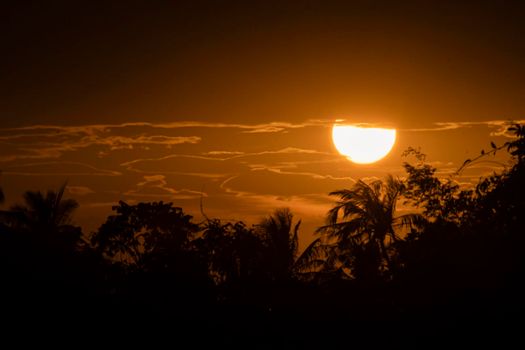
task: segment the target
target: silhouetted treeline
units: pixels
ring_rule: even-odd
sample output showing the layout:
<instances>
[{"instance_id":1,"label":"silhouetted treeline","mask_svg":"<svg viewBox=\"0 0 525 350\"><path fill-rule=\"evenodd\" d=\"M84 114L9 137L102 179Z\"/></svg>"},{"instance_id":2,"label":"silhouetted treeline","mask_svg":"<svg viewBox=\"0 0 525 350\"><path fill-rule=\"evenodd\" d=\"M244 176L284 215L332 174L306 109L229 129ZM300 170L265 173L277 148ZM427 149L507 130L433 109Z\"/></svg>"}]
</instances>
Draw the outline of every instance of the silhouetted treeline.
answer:
<instances>
[{"instance_id":1,"label":"silhouetted treeline","mask_svg":"<svg viewBox=\"0 0 525 350\"><path fill-rule=\"evenodd\" d=\"M154 202L131 205L121 201L96 232L88 233L71 224L71 215L78 205L74 200L63 198L65 186L55 192L26 192L23 203L0 213L0 259L2 315L28 333L51 324L79 333L99 329L86 337L122 335L127 342L154 329L175 343L212 344L256 346L308 347L363 342L370 346L394 343L410 345L423 339L437 341L459 337L481 343L492 334L500 342L518 335L522 325L525 308L525 126L516 125L510 128L516 137L499 147L492 143L491 150L464 164L458 171L485 160L498 152L508 152L512 160L503 171L483 179L473 188L463 188L451 178L440 178L421 152L411 148L406 151L406 177L402 179L392 177L367 183L360 180L349 188L331 192L337 201L327 215L326 223L318 229L315 240L302 252L298 252L300 223L288 209L279 209L256 225L210 219L199 222L172 203ZM399 204L406 208L400 216Z\"/></svg>"}]
</instances>

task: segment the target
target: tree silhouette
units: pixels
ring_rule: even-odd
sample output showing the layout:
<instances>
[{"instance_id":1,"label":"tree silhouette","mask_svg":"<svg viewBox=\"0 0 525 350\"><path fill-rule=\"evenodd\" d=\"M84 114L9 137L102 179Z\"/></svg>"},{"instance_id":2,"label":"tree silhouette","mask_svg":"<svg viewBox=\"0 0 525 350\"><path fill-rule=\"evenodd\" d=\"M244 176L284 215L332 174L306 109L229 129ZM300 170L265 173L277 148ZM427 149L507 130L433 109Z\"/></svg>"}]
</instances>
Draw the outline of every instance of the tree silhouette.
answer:
<instances>
[{"instance_id":1,"label":"tree silhouette","mask_svg":"<svg viewBox=\"0 0 525 350\"><path fill-rule=\"evenodd\" d=\"M263 264L268 270L271 280L284 280L290 278L292 275L294 263L297 256L298 248L298 232L301 222L299 220L294 226L292 212L287 208L275 210L273 214L261 220L257 227L257 230L262 239L265 249L264 260Z\"/></svg>"},{"instance_id":2,"label":"tree silhouette","mask_svg":"<svg viewBox=\"0 0 525 350\"><path fill-rule=\"evenodd\" d=\"M243 222L229 223L223 223L218 219L212 219L205 222L203 226L202 237L194 242L198 250L204 254L209 265L210 272L217 284L222 285L234 284L243 281L248 281L260 278L262 256L264 247L260 237L256 235L253 229L248 227Z\"/></svg>"},{"instance_id":3,"label":"tree silhouette","mask_svg":"<svg viewBox=\"0 0 525 350\"><path fill-rule=\"evenodd\" d=\"M200 227L191 221L192 217L184 213L181 208L173 207L172 203L155 202L151 203L140 203L136 205L130 205L120 200L118 206L112 207L117 214L108 217L106 221L91 238L91 243L102 255L126 265L142 268L147 263L151 263L161 256L166 256L167 252L179 252L189 248L189 244Z\"/></svg>"},{"instance_id":4,"label":"tree silhouette","mask_svg":"<svg viewBox=\"0 0 525 350\"><path fill-rule=\"evenodd\" d=\"M482 150L480 155L472 159L467 159L452 176L447 179L441 179L435 176L437 169L426 162L426 156L418 149L410 147L403 153L404 157L413 156L416 160L415 165L404 161L403 166L407 173L406 188L403 194L409 204L423 209L423 214L434 221L442 221L451 222L460 225L470 225L477 220L487 220L486 215L492 216L496 212L508 211L496 194L503 192L502 188L513 188L514 193L507 193L507 198L518 198L520 191L519 173L523 172L525 153L525 126L516 124L511 126L506 130L515 137L499 146L491 141L491 150L487 151ZM485 161L487 157L493 156L502 150L506 150L511 157L511 166L506 168L503 172L480 179L479 183L473 188L462 189L453 177L472 165ZM481 214L481 207L486 207L485 213Z\"/></svg>"},{"instance_id":5,"label":"tree silhouette","mask_svg":"<svg viewBox=\"0 0 525 350\"><path fill-rule=\"evenodd\" d=\"M27 191L24 195L24 205L16 205L11 207L9 211L5 213L8 224L13 230L28 234L42 244L54 249L59 248L65 251L71 251L75 249L79 243L81 238L81 229L71 224L72 214L78 207L78 203L72 199L63 199L66 183L57 191L50 190L45 194L39 191Z\"/></svg>"},{"instance_id":6,"label":"tree silhouette","mask_svg":"<svg viewBox=\"0 0 525 350\"><path fill-rule=\"evenodd\" d=\"M426 162L426 156L418 149L410 147L403 154L404 157L413 156L416 160L415 165L404 161L403 166L407 174L403 195L406 200L404 204L409 204L417 208L423 208L423 214L428 218L432 220L438 220L459 223L464 220L472 210L475 204L475 197L472 189L461 189L457 182L451 177L447 179L440 179L435 174L437 169Z\"/></svg>"},{"instance_id":7,"label":"tree silhouette","mask_svg":"<svg viewBox=\"0 0 525 350\"><path fill-rule=\"evenodd\" d=\"M490 228L495 232L502 236L510 234L514 236L513 239L518 239L522 241L522 235L517 233L523 229L523 213L525 209L525 126L519 125L513 125L507 129L515 137L510 141L505 142L502 146L494 147L494 153L504 148L511 156L510 162L511 166L500 173L496 173L481 180L475 188L476 199L475 204L469 214L469 221L466 223L470 229L476 229L486 231Z\"/></svg>"},{"instance_id":8,"label":"tree silhouette","mask_svg":"<svg viewBox=\"0 0 525 350\"><path fill-rule=\"evenodd\" d=\"M23 195L25 203L12 206L9 210L2 212L2 217L5 227L0 238L2 267L1 275L9 280L5 285L9 285L8 295L15 300L15 304L22 308L19 312L30 312L34 314L50 312L53 304L53 312L64 316L73 313L72 305L88 295L88 290L96 289L87 277L96 275L87 271L95 271L95 266L87 265L88 261L83 259L82 250L82 228L72 225L72 214L78 206L77 202L71 199L64 199L65 183L58 191L50 190L44 193L39 191L28 191ZM77 308L82 309L82 305L78 303Z\"/></svg>"},{"instance_id":9,"label":"tree silhouette","mask_svg":"<svg viewBox=\"0 0 525 350\"><path fill-rule=\"evenodd\" d=\"M400 229L421 225L425 220L420 214L408 214L396 216L396 205L404 190L404 186L401 181L389 175L385 181L377 180L369 184L359 180L352 188L332 192L329 194L340 198L335 205L328 213L325 226L320 227L317 232L326 235L329 239L334 241L332 250L339 255L350 254L349 258L338 259L347 267L353 269L352 274L356 277L363 277L370 276L373 270L376 274L384 274L388 268L391 273L394 269L390 244L400 240L398 233Z\"/></svg>"},{"instance_id":10,"label":"tree silhouette","mask_svg":"<svg viewBox=\"0 0 525 350\"><path fill-rule=\"evenodd\" d=\"M117 214L108 217L106 221L91 237L91 244L96 251L110 261L121 273L117 274L121 280L114 286L129 304L131 308L153 308L158 311L182 312L190 314L200 308L205 308L213 299L206 261L202 260L193 243L195 236L199 230L199 226L192 222L192 216L185 214L181 208L174 207L172 203L156 202L131 205L121 201L118 206L113 207Z\"/></svg>"},{"instance_id":11,"label":"tree silhouette","mask_svg":"<svg viewBox=\"0 0 525 350\"><path fill-rule=\"evenodd\" d=\"M473 189L461 190L452 178L443 180L435 176L436 169L425 163L422 154L411 149L410 154L419 156L417 165L404 164L409 176L406 196L411 202L421 206L432 219L422 232L411 235L396 246L400 262L403 267L397 277L398 301L410 314L423 313L429 319L448 314L479 325L488 324L496 328L491 322L494 317L511 320L514 312L522 312L525 308L522 298L524 290L522 281L525 275L525 261L522 250L525 241L523 233L525 204L525 128L516 124L507 130L515 137L501 146L491 142L492 150L465 162L455 175L472 165L481 162L500 151L507 151L511 157L509 165L500 172L482 179Z\"/></svg>"}]
</instances>

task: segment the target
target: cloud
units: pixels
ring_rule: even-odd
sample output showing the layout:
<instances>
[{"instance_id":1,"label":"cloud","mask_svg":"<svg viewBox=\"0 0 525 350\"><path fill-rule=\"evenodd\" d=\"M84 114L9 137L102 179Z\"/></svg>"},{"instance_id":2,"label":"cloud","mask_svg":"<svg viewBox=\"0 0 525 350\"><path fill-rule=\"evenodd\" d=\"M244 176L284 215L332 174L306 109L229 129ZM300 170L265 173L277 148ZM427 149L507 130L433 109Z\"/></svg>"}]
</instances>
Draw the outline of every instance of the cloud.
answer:
<instances>
[{"instance_id":1,"label":"cloud","mask_svg":"<svg viewBox=\"0 0 525 350\"><path fill-rule=\"evenodd\" d=\"M201 141L201 137L193 136L186 137L178 136L174 137L161 135L154 135L150 136L144 136L132 137L116 136L101 138L87 143L85 147L93 145L106 145L112 150L126 148L131 148L136 145L158 145L171 146L186 143L195 144Z\"/></svg>"},{"instance_id":2,"label":"cloud","mask_svg":"<svg viewBox=\"0 0 525 350\"><path fill-rule=\"evenodd\" d=\"M198 122L193 121L183 122L178 122L159 124L148 124L152 127L159 128L165 128L169 129L174 128L226 128L239 129L244 130L241 132L250 133L271 133L285 131L285 130L302 128L316 126L327 126L332 124L332 120L311 119L301 123L294 123L274 121L266 123L254 124L226 123Z\"/></svg>"},{"instance_id":3,"label":"cloud","mask_svg":"<svg viewBox=\"0 0 525 350\"><path fill-rule=\"evenodd\" d=\"M245 152L239 151L209 151L202 154L211 155L241 155L245 154Z\"/></svg>"},{"instance_id":4,"label":"cloud","mask_svg":"<svg viewBox=\"0 0 525 350\"><path fill-rule=\"evenodd\" d=\"M123 174L116 171L102 169L86 164L78 162L68 162L64 161L62 162L43 162L9 166L5 167L1 174L7 175L26 176L103 176L119 176Z\"/></svg>"},{"instance_id":5,"label":"cloud","mask_svg":"<svg viewBox=\"0 0 525 350\"><path fill-rule=\"evenodd\" d=\"M67 186L67 190L69 194L75 195L82 196L95 193L91 188L84 186Z\"/></svg>"},{"instance_id":6,"label":"cloud","mask_svg":"<svg viewBox=\"0 0 525 350\"><path fill-rule=\"evenodd\" d=\"M316 173L310 172L300 172L286 171L279 168L261 168L253 170L266 170L273 173L285 175L290 175L305 176L310 177L314 179L327 180L337 180L350 181L355 182L355 180L351 177L338 177L330 175L324 175Z\"/></svg>"},{"instance_id":7,"label":"cloud","mask_svg":"<svg viewBox=\"0 0 525 350\"><path fill-rule=\"evenodd\" d=\"M103 132L109 132L113 129L134 128L174 129L193 128L225 128L238 129L255 132L265 132L273 128L277 132L284 130L302 128L314 126L331 126L334 120L326 119L311 119L301 123L294 123L274 121L273 122L254 124L230 123L204 122L196 121L185 121L166 123L160 123L138 122L114 124L90 124L75 126L45 125L35 125L11 128L4 128L0 130L9 133L16 131L24 131L33 132L25 135L47 134L51 132L55 134L83 134L85 133L93 135Z\"/></svg>"},{"instance_id":8,"label":"cloud","mask_svg":"<svg viewBox=\"0 0 525 350\"><path fill-rule=\"evenodd\" d=\"M433 123L434 127L426 128L419 128L399 129L402 131L415 132L438 131L457 130L455 129L478 127L485 126L496 130L491 132L489 136L494 136L513 137L507 131L508 127L515 123L521 124L525 123L525 119L513 121L511 120L498 120L482 121L460 122L439 122Z\"/></svg>"},{"instance_id":9,"label":"cloud","mask_svg":"<svg viewBox=\"0 0 525 350\"><path fill-rule=\"evenodd\" d=\"M175 154L157 158L149 158L133 160L120 164L129 171L146 174L156 174L160 173L164 174L183 175L193 176L207 178L221 178L237 172L242 171L243 165L231 162L227 162L228 159L191 155L184 155Z\"/></svg>"},{"instance_id":10,"label":"cloud","mask_svg":"<svg viewBox=\"0 0 525 350\"><path fill-rule=\"evenodd\" d=\"M205 197L208 195L204 192L185 189L178 190L169 186L164 175L143 176L144 181L137 183L136 188L125 192L124 195L133 197L156 198L179 199L193 199Z\"/></svg>"},{"instance_id":11,"label":"cloud","mask_svg":"<svg viewBox=\"0 0 525 350\"><path fill-rule=\"evenodd\" d=\"M70 136L91 136L96 138L103 134L111 134L123 129L148 131L158 129L221 129L238 129L243 133L275 133L310 127L331 127L334 123L347 124L344 119L309 119L304 122L296 123L274 121L266 123L252 124L187 121L164 123L135 122L115 124L91 124L75 126L45 125L35 125L13 128L6 128L0 129L0 140L12 140L36 137L48 138ZM416 132L427 131L443 131L476 126L486 126L499 129L493 135L499 136L510 123L525 123L524 119L515 121L509 120L471 121L463 122L439 122L433 123L433 127L425 128L414 128L398 129L402 131ZM154 135L152 136L140 136L128 139L120 139L124 143L139 143L168 144L184 142L200 142L199 136L193 136L188 139L163 139L163 135ZM354 125L372 127L383 126L375 123L350 123ZM112 143L119 143L119 138L115 138L111 142L111 137L107 137L105 142Z\"/></svg>"},{"instance_id":12,"label":"cloud","mask_svg":"<svg viewBox=\"0 0 525 350\"><path fill-rule=\"evenodd\" d=\"M272 151L264 151L256 153L251 153L245 154L246 156L253 155L274 154L296 154L294 153L301 154L330 154L326 152L322 152L315 150L309 149L305 149L293 147L287 147L278 150Z\"/></svg>"},{"instance_id":13,"label":"cloud","mask_svg":"<svg viewBox=\"0 0 525 350\"><path fill-rule=\"evenodd\" d=\"M387 123L380 123L360 122L354 122L348 121L344 119L337 119L330 125L335 124L342 126L350 126L368 128L393 128L395 127L391 124Z\"/></svg>"},{"instance_id":14,"label":"cloud","mask_svg":"<svg viewBox=\"0 0 525 350\"><path fill-rule=\"evenodd\" d=\"M76 127L68 129L56 129L52 128L46 129L36 129L38 132L31 134L26 133L20 134L13 133L9 134L5 134L7 129L0 129L0 133L5 133L0 136L0 141L9 145L11 154L5 154L0 156L0 160L5 161L10 161L24 159L35 159L58 158L66 152L71 152L87 148L93 146L100 146L104 147L109 151L124 149L132 149L137 146L145 147L154 146L161 146L170 147L182 144L195 144L201 142L201 137L195 136L147 135L143 134L135 135L115 135L111 134L111 130L90 126L86 126L85 130ZM108 152L106 151L99 151L100 155Z\"/></svg>"},{"instance_id":15,"label":"cloud","mask_svg":"<svg viewBox=\"0 0 525 350\"><path fill-rule=\"evenodd\" d=\"M129 171L140 173L156 173L197 176L199 177L218 178L225 177L244 172L257 167L250 159L264 157L280 155L286 155L285 160L290 154L299 155L313 156L321 155L326 156L331 154L314 150L290 147L282 148L282 149L249 153L241 152L215 152L209 156L204 155L176 154L155 158L149 158L137 159L119 164Z\"/></svg>"},{"instance_id":16,"label":"cloud","mask_svg":"<svg viewBox=\"0 0 525 350\"><path fill-rule=\"evenodd\" d=\"M150 123L146 122L111 124L93 124L74 126L46 125L36 125L13 128L6 128L0 129L0 141L10 147L10 153L5 152L5 148L0 149L0 160L5 162L23 159L34 159L59 158L66 152L71 152L97 145L106 148L97 152L102 156L107 155L108 151L131 149L138 147L162 146L169 147L182 144L195 144L203 141L200 135L180 135L183 129L227 129L238 130L242 133L274 133L309 127L326 127L332 124L332 120L308 120L302 123L274 122L253 124L199 122L193 121L166 123Z\"/></svg>"}]
</instances>

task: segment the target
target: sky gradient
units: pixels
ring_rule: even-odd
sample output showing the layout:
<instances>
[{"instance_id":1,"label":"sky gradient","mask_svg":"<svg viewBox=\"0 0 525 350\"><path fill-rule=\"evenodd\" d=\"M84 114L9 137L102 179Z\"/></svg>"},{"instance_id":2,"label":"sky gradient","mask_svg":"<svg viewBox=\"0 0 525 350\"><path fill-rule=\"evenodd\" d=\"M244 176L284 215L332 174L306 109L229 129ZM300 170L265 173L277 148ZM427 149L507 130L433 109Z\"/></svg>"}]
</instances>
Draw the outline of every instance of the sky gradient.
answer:
<instances>
[{"instance_id":1,"label":"sky gradient","mask_svg":"<svg viewBox=\"0 0 525 350\"><path fill-rule=\"evenodd\" d=\"M465 159L474 157L491 142L504 143L506 122L525 120L525 27L522 1L360 1L221 2L203 1L122 1L82 1L14 2L4 7L1 24L4 53L0 58L0 171L0 184L6 193L7 205L20 201L23 191L56 188L68 180L68 194L82 204L74 219L89 231L97 228L117 201L170 201L200 219L200 202L208 216L253 222L275 208L288 206L304 221L303 236L309 237L332 203L327 192L351 186L357 178L381 178L389 173L402 176L402 153L408 146L421 147L444 176L456 170ZM331 126L336 120L397 128L397 144L386 158L372 165L355 165L337 153L331 139ZM497 163L484 163L471 168L456 180L467 185L502 166Z\"/></svg>"}]
</instances>

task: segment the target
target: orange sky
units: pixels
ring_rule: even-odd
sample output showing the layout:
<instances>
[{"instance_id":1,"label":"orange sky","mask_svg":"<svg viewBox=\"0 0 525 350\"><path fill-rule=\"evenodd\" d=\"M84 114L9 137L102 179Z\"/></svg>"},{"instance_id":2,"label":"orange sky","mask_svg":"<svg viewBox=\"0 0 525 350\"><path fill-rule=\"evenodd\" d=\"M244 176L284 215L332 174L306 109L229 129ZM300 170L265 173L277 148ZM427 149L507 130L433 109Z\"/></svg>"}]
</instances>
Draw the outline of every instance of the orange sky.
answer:
<instances>
[{"instance_id":1,"label":"orange sky","mask_svg":"<svg viewBox=\"0 0 525 350\"><path fill-rule=\"evenodd\" d=\"M6 8L1 26L5 54L0 59L0 110L2 121L0 133L0 180L9 204L19 200L24 190L56 188L68 179L70 195L82 204L75 219L89 230L96 229L118 199L132 201L161 200L172 201L198 217L200 198L208 215L229 219L253 220L277 207L290 206L303 220L306 237L320 222L330 202L325 193L351 185L356 178L401 174L401 152L411 145L421 147L444 173L458 167L464 159L477 155L490 141L505 142L499 133L507 120L522 120L525 103L525 25L522 20L524 12L520 1L360 1L229 2L185 1L160 1L153 5L146 1L78 2L60 1L15 3ZM390 155L374 165L353 165L335 151L330 138L332 121L343 118L352 123L382 123L398 127L398 140ZM469 182L494 169L488 167L472 169L460 181Z\"/></svg>"}]
</instances>

